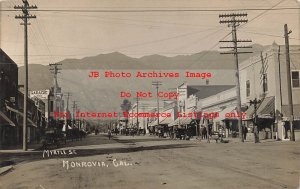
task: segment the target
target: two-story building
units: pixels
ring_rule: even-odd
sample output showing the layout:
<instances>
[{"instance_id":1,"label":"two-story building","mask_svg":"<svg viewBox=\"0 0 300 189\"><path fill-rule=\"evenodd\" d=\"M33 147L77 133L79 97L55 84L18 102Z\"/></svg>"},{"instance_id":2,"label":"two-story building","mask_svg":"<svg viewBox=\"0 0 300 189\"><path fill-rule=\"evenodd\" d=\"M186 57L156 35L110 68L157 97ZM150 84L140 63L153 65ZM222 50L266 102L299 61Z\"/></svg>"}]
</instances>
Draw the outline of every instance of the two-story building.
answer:
<instances>
[{"instance_id":1,"label":"two-story building","mask_svg":"<svg viewBox=\"0 0 300 189\"><path fill-rule=\"evenodd\" d=\"M18 92L17 94L18 88L18 68L16 63L0 48L0 148L2 148L12 144L16 144L16 134L18 129L15 117L15 113L8 110L7 107L16 108L17 106Z\"/></svg>"},{"instance_id":2,"label":"two-story building","mask_svg":"<svg viewBox=\"0 0 300 189\"><path fill-rule=\"evenodd\" d=\"M289 127L288 122L290 115L288 108L288 84L291 82L292 86L292 90L294 114L294 126L297 130L300 126L300 85L299 81L300 63L300 46L290 46L290 60L291 70L288 70L286 61L285 46L280 46L274 43L272 45L266 48L259 54L248 59L241 63L239 68L240 76L241 101L244 106L248 106L248 110L246 112L246 117L244 120L248 126L252 126L254 121L259 125L260 129L268 129L274 138L274 132L277 132L278 139L289 139ZM291 71L291 81L287 80L287 72ZM249 102L257 99L256 108L254 108L254 104Z\"/></svg>"}]
</instances>

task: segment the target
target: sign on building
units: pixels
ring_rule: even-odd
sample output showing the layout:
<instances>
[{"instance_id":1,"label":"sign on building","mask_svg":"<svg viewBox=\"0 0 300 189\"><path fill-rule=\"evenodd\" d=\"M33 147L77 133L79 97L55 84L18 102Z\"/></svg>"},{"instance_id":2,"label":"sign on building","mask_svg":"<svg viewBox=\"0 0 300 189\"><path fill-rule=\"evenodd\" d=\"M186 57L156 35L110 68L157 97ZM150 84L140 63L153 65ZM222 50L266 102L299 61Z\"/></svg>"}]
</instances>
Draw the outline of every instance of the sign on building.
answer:
<instances>
[{"instance_id":1,"label":"sign on building","mask_svg":"<svg viewBox=\"0 0 300 189\"><path fill-rule=\"evenodd\" d=\"M48 99L49 93L50 95L50 90L46 89L46 90L30 91L29 92L29 96L32 100L32 98L37 98L42 100L47 99Z\"/></svg>"},{"instance_id":2,"label":"sign on building","mask_svg":"<svg viewBox=\"0 0 300 189\"><path fill-rule=\"evenodd\" d=\"M186 104L186 105L188 109L192 108L197 107L197 97L193 95L192 95L187 99Z\"/></svg>"}]
</instances>

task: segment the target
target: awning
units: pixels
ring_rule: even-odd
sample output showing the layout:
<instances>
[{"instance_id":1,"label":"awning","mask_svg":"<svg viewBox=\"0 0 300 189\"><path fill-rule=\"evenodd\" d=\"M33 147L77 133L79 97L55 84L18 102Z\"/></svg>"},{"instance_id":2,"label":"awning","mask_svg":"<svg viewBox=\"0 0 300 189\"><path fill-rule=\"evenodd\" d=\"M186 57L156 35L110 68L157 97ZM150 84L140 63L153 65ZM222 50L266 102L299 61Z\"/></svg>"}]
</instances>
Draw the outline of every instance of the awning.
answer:
<instances>
[{"instance_id":1,"label":"awning","mask_svg":"<svg viewBox=\"0 0 300 189\"><path fill-rule=\"evenodd\" d=\"M7 109L18 114L23 117L23 113L11 107L7 106L6 107ZM27 118L27 120L31 126L38 127L31 119Z\"/></svg>"},{"instance_id":2,"label":"awning","mask_svg":"<svg viewBox=\"0 0 300 189\"><path fill-rule=\"evenodd\" d=\"M149 126L156 126L157 124L157 120L158 119L154 120L147 125Z\"/></svg>"},{"instance_id":3,"label":"awning","mask_svg":"<svg viewBox=\"0 0 300 189\"><path fill-rule=\"evenodd\" d=\"M192 119L188 117L186 118L184 118L180 119L180 125L186 125L191 123Z\"/></svg>"},{"instance_id":4,"label":"awning","mask_svg":"<svg viewBox=\"0 0 300 189\"><path fill-rule=\"evenodd\" d=\"M244 120L243 118L244 121L251 120L253 119L253 115L255 111L254 105L253 104L249 105L249 106L245 113L246 113ZM262 103L263 102L259 103L255 106L257 106L256 109L259 110L258 109ZM258 113L258 111L256 112Z\"/></svg>"},{"instance_id":5,"label":"awning","mask_svg":"<svg viewBox=\"0 0 300 189\"><path fill-rule=\"evenodd\" d=\"M245 119L242 120L251 120L253 118L254 110L255 112L254 105L250 105L246 112L246 114ZM257 107L259 105L258 103Z\"/></svg>"},{"instance_id":6,"label":"awning","mask_svg":"<svg viewBox=\"0 0 300 189\"><path fill-rule=\"evenodd\" d=\"M169 124L168 125L169 127L173 126L184 125L190 124L192 120L191 118L183 117L178 118L180 117L177 118L177 119Z\"/></svg>"},{"instance_id":7,"label":"awning","mask_svg":"<svg viewBox=\"0 0 300 189\"><path fill-rule=\"evenodd\" d=\"M160 118L159 123L160 124L168 125L169 124L174 121L173 117L172 116L170 117L166 117ZM172 109L169 109L163 112L170 114L170 115L174 115L174 108L170 108Z\"/></svg>"},{"instance_id":8,"label":"awning","mask_svg":"<svg viewBox=\"0 0 300 189\"><path fill-rule=\"evenodd\" d=\"M31 126L38 127L31 119L27 118L28 124L28 126ZM22 117L24 116L22 115L21 115Z\"/></svg>"},{"instance_id":9,"label":"awning","mask_svg":"<svg viewBox=\"0 0 300 189\"><path fill-rule=\"evenodd\" d=\"M160 121L160 124L167 124L167 125L174 121L172 118L173 117L165 117L164 119Z\"/></svg>"},{"instance_id":10,"label":"awning","mask_svg":"<svg viewBox=\"0 0 300 189\"><path fill-rule=\"evenodd\" d=\"M172 117L160 117L159 121L159 125L167 125L174 121ZM157 122L158 122L156 118L155 120L149 123L148 126L157 126L158 125Z\"/></svg>"},{"instance_id":11,"label":"awning","mask_svg":"<svg viewBox=\"0 0 300 189\"><path fill-rule=\"evenodd\" d=\"M221 111L219 113L219 117L217 117L213 120L217 122L218 122L226 119L226 115L227 113L231 113L231 112L235 111L235 106L233 107L234 106L231 106L227 107Z\"/></svg>"},{"instance_id":12,"label":"awning","mask_svg":"<svg viewBox=\"0 0 300 189\"><path fill-rule=\"evenodd\" d=\"M179 118L178 118L172 122L168 124L169 127L179 125Z\"/></svg>"},{"instance_id":13,"label":"awning","mask_svg":"<svg viewBox=\"0 0 300 189\"><path fill-rule=\"evenodd\" d=\"M7 109L18 114L22 114L23 116L23 113L18 110L13 108L9 106L6 106Z\"/></svg>"},{"instance_id":14,"label":"awning","mask_svg":"<svg viewBox=\"0 0 300 189\"><path fill-rule=\"evenodd\" d=\"M300 119L300 104L293 104L293 113L294 119L295 121L299 121ZM282 108L283 120L285 121L289 121L290 117L289 106L287 105L283 105Z\"/></svg>"},{"instance_id":15,"label":"awning","mask_svg":"<svg viewBox=\"0 0 300 189\"><path fill-rule=\"evenodd\" d=\"M128 117L120 117L119 120L122 121L128 121Z\"/></svg>"},{"instance_id":16,"label":"awning","mask_svg":"<svg viewBox=\"0 0 300 189\"><path fill-rule=\"evenodd\" d=\"M264 98L264 99L261 103L258 109L257 110L257 116L260 118L270 119L274 118L275 106L275 98L273 95L272 97L268 97Z\"/></svg>"},{"instance_id":17,"label":"awning","mask_svg":"<svg viewBox=\"0 0 300 189\"><path fill-rule=\"evenodd\" d=\"M0 113L0 120L1 118L9 124L7 125L16 126L13 122L14 121L11 121L9 117L7 117L1 110ZM1 125L1 120L0 123Z\"/></svg>"}]
</instances>

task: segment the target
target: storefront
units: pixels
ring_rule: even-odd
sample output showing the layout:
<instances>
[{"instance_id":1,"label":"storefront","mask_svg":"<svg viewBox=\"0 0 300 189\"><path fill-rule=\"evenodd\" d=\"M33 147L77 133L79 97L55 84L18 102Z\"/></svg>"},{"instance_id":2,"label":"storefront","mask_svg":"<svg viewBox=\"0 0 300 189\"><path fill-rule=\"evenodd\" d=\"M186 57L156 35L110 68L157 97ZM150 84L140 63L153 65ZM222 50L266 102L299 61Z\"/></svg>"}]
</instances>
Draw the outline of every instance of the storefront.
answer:
<instances>
[{"instance_id":1,"label":"storefront","mask_svg":"<svg viewBox=\"0 0 300 189\"><path fill-rule=\"evenodd\" d=\"M15 143L15 138L16 126L15 124L4 112L0 111L0 149L2 149L7 147L10 145Z\"/></svg>"}]
</instances>

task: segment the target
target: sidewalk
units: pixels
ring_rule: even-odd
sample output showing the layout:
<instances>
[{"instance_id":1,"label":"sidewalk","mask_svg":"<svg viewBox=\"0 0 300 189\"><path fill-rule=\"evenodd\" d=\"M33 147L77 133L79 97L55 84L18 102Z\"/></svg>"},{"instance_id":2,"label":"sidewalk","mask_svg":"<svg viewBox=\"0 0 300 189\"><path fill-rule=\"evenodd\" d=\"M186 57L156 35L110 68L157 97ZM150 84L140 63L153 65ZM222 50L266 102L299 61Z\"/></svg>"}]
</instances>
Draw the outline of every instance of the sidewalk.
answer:
<instances>
[{"instance_id":1,"label":"sidewalk","mask_svg":"<svg viewBox=\"0 0 300 189\"><path fill-rule=\"evenodd\" d=\"M23 146L21 145L14 145L3 148L5 149L0 149L0 153L9 153L24 152L36 151L42 147L42 144L38 143L33 143L35 144L28 144L28 151L23 151Z\"/></svg>"}]
</instances>

